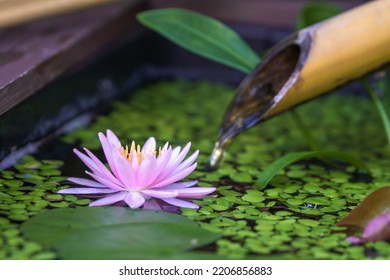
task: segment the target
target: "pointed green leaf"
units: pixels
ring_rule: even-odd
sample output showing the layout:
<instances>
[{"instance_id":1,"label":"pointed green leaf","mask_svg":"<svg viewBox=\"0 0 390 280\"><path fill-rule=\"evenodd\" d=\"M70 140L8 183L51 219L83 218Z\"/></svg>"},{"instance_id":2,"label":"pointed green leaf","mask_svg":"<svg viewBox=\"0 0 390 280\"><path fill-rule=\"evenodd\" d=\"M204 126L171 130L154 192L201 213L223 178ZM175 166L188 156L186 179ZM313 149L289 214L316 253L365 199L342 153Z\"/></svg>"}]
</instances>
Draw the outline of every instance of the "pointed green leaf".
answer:
<instances>
[{"instance_id":1,"label":"pointed green leaf","mask_svg":"<svg viewBox=\"0 0 390 280\"><path fill-rule=\"evenodd\" d=\"M189 51L212 60L244 72L248 73L253 70L260 59L256 54L237 33L219 21L204 15L184 9L174 8L168 8L142 12L137 15L137 19L144 25Z\"/></svg>"},{"instance_id":2,"label":"pointed green leaf","mask_svg":"<svg viewBox=\"0 0 390 280\"><path fill-rule=\"evenodd\" d=\"M283 169L289 165L301 160L315 157L320 158L333 158L342 160L350 163L355 166L359 169L364 171L368 171L368 167L356 157L351 155L347 153L336 151L309 151L305 152L300 152L292 153L288 154L281 158L275 161L271 164L260 174L255 185L258 189L264 189L269 182L279 171Z\"/></svg>"}]
</instances>

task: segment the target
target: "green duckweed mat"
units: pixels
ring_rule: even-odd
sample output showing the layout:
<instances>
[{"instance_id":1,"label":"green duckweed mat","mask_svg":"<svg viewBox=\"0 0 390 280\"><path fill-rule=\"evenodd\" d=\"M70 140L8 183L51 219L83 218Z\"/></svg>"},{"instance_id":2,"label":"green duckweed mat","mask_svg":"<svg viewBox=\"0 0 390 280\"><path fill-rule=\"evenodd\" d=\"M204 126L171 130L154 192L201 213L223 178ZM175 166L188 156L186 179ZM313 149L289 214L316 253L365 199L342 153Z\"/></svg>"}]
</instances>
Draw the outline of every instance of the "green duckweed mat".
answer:
<instances>
[{"instance_id":1,"label":"green duckweed mat","mask_svg":"<svg viewBox=\"0 0 390 280\"><path fill-rule=\"evenodd\" d=\"M301 106L298 111L323 149L339 150L349 152L363 160L371 170L371 177L357 173L354 167L315 160L302 161L290 166L274 177L266 188L260 191L251 187L261 171L271 163L287 153L310 149L289 114L285 113L251 129L238 136L230 148L221 168L213 173L204 168L209 158L225 108L234 94L234 89L225 85L197 82L163 82L137 89L126 102L114 102L112 111L108 115L100 116L88 127L66 135L60 141L79 148L86 147L99 152L101 146L96 134L109 128L117 134L123 144L132 140L141 143L151 136L155 137L161 147L167 140L174 146L192 142L192 149L199 149L198 168L188 179L198 179L201 186L214 186L218 188L216 193L196 202L201 206L199 210L183 209L182 214L198 222L201 227L222 234L222 238L206 249L224 258L295 259L390 259L390 244L386 242L367 243L361 246L354 246L345 241L346 234L335 223L357 205L369 193L382 186L390 186L390 152L385 146L386 142L381 121L370 99L351 95L331 94ZM76 175L61 171L62 162L58 160L40 160L27 156L11 169L0 172L0 259L56 259L56 254L24 238L19 231L20 224L42 210L63 207L86 207L91 200L75 196L55 194L59 189L67 187L65 177Z\"/></svg>"}]
</instances>

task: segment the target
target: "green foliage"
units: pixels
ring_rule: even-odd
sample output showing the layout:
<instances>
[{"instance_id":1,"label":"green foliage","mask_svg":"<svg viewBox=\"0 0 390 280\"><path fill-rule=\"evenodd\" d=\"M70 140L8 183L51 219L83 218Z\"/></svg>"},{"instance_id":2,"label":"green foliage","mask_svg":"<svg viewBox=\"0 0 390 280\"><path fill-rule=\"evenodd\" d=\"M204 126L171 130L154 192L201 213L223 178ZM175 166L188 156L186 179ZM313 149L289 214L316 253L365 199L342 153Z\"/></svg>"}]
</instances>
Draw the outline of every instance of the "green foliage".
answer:
<instances>
[{"instance_id":1,"label":"green foliage","mask_svg":"<svg viewBox=\"0 0 390 280\"><path fill-rule=\"evenodd\" d=\"M41 212L23 224L21 230L28 238L45 246L56 249L62 258L67 259L157 259L173 257L184 252L213 242L219 235L201 228L185 217L160 211L134 210L123 207L89 207L73 209L69 208Z\"/></svg>"},{"instance_id":2,"label":"green foliage","mask_svg":"<svg viewBox=\"0 0 390 280\"><path fill-rule=\"evenodd\" d=\"M390 120L387 114L384 106L380 99L366 80L362 80L362 83L364 87L369 94L381 118L383 125L386 137L387 137L388 146L390 147ZM390 91L388 85L389 82L386 75L382 78L379 89L383 90L384 95L385 93L390 94Z\"/></svg>"},{"instance_id":3,"label":"green foliage","mask_svg":"<svg viewBox=\"0 0 390 280\"><path fill-rule=\"evenodd\" d=\"M300 152L290 153L279 159L275 161L264 169L261 173L257 180L256 185L257 188L261 189L265 188L269 181L278 173L283 169L288 166L298 161L306 159L315 157L320 158L334 158L343 160L348 162L354 165L361 170L368 171L368 167L362 162L357 158L347 153L342 152L338 151L309 151L305 152Z\"/></svg>"},{"instance_id":4,"label":"green foliage","mask_svg":"<svg viewBox=\"0 0 390 280\"><path fill-rule=\"evenodd\" d=\"M334 4L326 2L310 2L305 4L301 9L296 22L296 29L299 30L334 16L342 12L342 9L338 6Z\"/></svg>"},{"instance_id":5,"label":"green foliage","mask_svg":"<svg viewBox=\"0 0 390 280\"><path fill-rule=\"evenodd\" d=\"M137 15L137 19L144 25L187 50L194 53L220 63L244 72L249 73L261 59L255 53L238 34L222 23L212 18L192 11L176 8L167 8L142 12Z\"/></svg>"},{"instance_id":6,"label":"green foliage","mask_svg":"<svg viewBox=\"0 0 390 280\"><path fill-rule=\"evenodd\" d=\"M374 86L378 91L378 93L380 96L387 95L385 96L390 95L390 69L387 69L387 71L385 70L381 72L378 72L379 79L378 79Z\"/></svg>"}]
</instances>

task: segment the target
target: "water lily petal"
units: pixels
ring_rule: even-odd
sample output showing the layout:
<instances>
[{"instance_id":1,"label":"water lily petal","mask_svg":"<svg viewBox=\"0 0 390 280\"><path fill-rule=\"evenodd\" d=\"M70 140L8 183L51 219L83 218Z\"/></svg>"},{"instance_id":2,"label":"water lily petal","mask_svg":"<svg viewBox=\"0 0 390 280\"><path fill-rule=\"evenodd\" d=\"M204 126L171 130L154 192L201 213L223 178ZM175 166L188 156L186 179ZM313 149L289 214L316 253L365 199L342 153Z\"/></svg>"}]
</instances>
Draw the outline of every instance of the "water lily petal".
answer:
<instances>
[{"instance_id":1,"label":"water lily petal","mask_svg":"<svg viewBox=\"0 0 390 280\"><path fill-rule=\"evenodd\" d=\"M71 177L67 179L67 180L74 183L85 186L99 188L107 188L106 186L98 182L92 180L81 178L79 178Z\"/></svg>"},{"instance_id":2,"label":"water lily petal","mask_svg":"<svg viewBox=\"0 0 390 280\"><path fill-rule=\"evenodd\" d=\"M172 148L170 147L169 147L160 154L156 160L156 164L155 171L156 176L153 181L150 181L150 185L153 185L159 182L160 180L158 179L166 166L167 166L169 160L170 160L172 152Z\"/></svg>"},{"instance_id":3,"label":"water lily petal","mask_svg":"<svg viewBox=\"0 0 390 280\"><path fill-rule=\"evenodd\" d=\"M146 200L143 206L144 209L152 210L156 210L160 211L163 210L160 204L154 199L148 199L150 200Z\"/></svg>"},{"instance_id":4,"label":"water lily petal","mask_svg":"<svg viewBox=\"0 0 390 280\"><path fill-rule=\"evenodd\" d=\"M99 194L112 193L119 192L116 190L105 188L106 189L98 188L69 188L67 189L63 189L59 191L58 192L58 193L65 194Z\"/></svg>"},{"instance_id":5,"label":"water lily petal","mask_svg":"<svg viewBox=\"0 0 390 280\"><path fill-rule=\"evenodd\" d=\"M106 178L100 176L96 174L86 171L86 174L90 175L92 177L99 182L109 188L117 190L122 190L125 189L121 186L117 185Z\"/></svg>"},{"instance_id":6,"label":"water lily petal","mask_svg":"<svg viewBox=\"0 0 390 280\"><path fill-rule=\"evenodd\" d=\"M145 143L141 150L142 153L144 154L149 152L157 150L156 149L156 141L154 137L150 137Z\"/></svg>"},{"instance_id":7,"label":"water lily petal","mask_svg":"<svg viewBox=\"0 0 390 280\"><path fill-rule=\"evenodd\" d=\"M73 152L83 161L86 166L93 172L100 175L104 175L102 171L101 171L93 160L86 155L76 149L73 149Z\"/></svg>"},{"instance_id":8,"label":"water lily petal","mask_svg":"<svg viewBox=\"0 0 390 280\"><path fill-rule=\"evenodd\" d=\"M171 158L172 152L172 148L171 146L167 146L165 145L163 149L162 148L157 157L157 163L160 164L159 162L165 161L163 162L165 162L164 166L166 166Z\"/></svg>"},{"instance_id":9,"label":"water lily petal","mask_svg":"<svg viewBox=\"0 0 390 280\"><path fill-rule=\"evenodd\" d=\"M118 177L118 172L116 166L115 159L117 154L113 152L115 151L114 150L108 141L106 137L103 133L99 132L98 136L102 145L103 150L108 163L115 177ZM116 155L115 156L115 157L112 156Z\"/></svg>"},{"instance_id":10,"label":"water lily petal","mask_svg":"<svg viewBox=\"0 0 390 280\"><path fill-rule=\"evenodd\" d=\"M123 191L121 192L110 195L107 196L101 199L96 200L89 204L89 206L100 206L113 204L122 200L124 200L127 194L128 193Z\"/></svg>"},{"instance_id":11,"label":"water lily petal","mask_svg":"<svg viewBox=\"0 0 390 280\"><path fill-rule=\"evenodd\" d=\"M194 171L197 166L197 163L194 163L193 165L181 171L173 176L169 177L166 179L161 181L155 185L154 185L150 187L156 188L163 187L169 185L178 181L182 179Z\"/></svg>"},{"instance_id":12,"label":"water lily petal","mask_svg":"<svg viewBox=\"0 0 390 280\"><path fill-rule=\"evenodd\" d=\"M164 187L164 189L179 189L188 188L198 183L198 180L192 180L194 181L189 181L174 183L168 186Z\"/></svg>"},{"instance_id":13,"label":"water lily petal","mask_svg":"<svg viewBox=\"0 0 390 280\"><path fill-rule=\"evenodd\" d=\"M169 142L166 142L162 149L160 150L163 152L167 150L169 150L167 149L172 147L170 145L169 147Z\"/></svg>"},{"instance_id":14,"label":"water lily petal","mask_svg":"<svg viewBox=\"0 0 390 280\"><path fill-rule=\"evenodd\" d=\"M172 152L170 161L168 162L167 166L162 172L158 178L159 181L164 180L168 178L171 174L174 169L181 163L187 154L191 146L191 142L189 142L183 149L181 152L180 149L175 148Z\"/></svg>"},{"instance_id":15,"label":"water lily petal","mask_svg":"<svg viewBox=\"0 0 390 280\"><path fill-rule=\"evenodd\" d=\"M164 201L169 204L184 208L188 208L197 209L200 207L198 205L191 202L190 202L183 200L175 198L169 198L167 199L161 199Z\"/></svg>"},{"instance_id":16,"label":"water lily petal","mask_svg":"<svg viewBox=\"0 0 390 280\"><path fill-rule=\"evenodd\" d=\"M132 208L138 208L142 206L144 204L145 200L145 199L141 193L137 192L129 192L124 199L127 204Z\"/></svg>"},{"instance_id":17,"label":"water lily petal","mask_svg":"<svg viewBox=\"0 0 390 280\"><path fill-rule=\"evenodd\" d=\"M146 187L148 186L154 181L158 174L158 170L156 170L156 157L151 153L150 152L143 160L140 165L136 179L136 185L140 187Z\"/></svg>"},{"instance_id":18,"label":"water lily petal","mask_svg":"<svg viewBox=\"0 0 390 280\"><path fill-rule=\"evenodd\" d=\"M190 198L197 199L202 198L207 195L215 191L217 189L213 187L194 187L192 188L181 189L177 190L179 195L176 197L185 198Z\"/></svg>"},{"instance_id":19,"label":"water lily petal","mask_svg":"<svg viewBox=\"0 0 390 280\"><path fill-rule=\"evenodd\" d=\"M111 181L119 185L120 183L117 179L106 167L95 155L86 148L84 148L85 151L88 155L93 161L99 169L101 171L101 175L102 175Z\"/></svg>"},{"instance_id":20,"label":"water lily petal","mask_svg":"<svg viewBox=\"0 0 390 280\"><path fill-rule=\"evenodd\" d=\"M175 156L173 159L173 164L177 165L178 164L184 159L190 149L191 145L191 142L188 142L184 148L180 151L180 148L179 150L180 152L176 155Z\"/></svg>"},{"instance_id":21,"label":"water lily petal","mask_svg":"<svg viewBox=\"0 0 390 280\"><path fill-rule=\"evenodd\" d=\"M117 162L118 175L120 180L126 188L132 188L136 185L136 181L134 172L132 167L128 161L124 157L118 156L116 160Z\"/></svg>"},{"instance_id":22,"label":"water lily petal","mask_svg":"<svg viewBox=\"0 0 390 280\"><path fill-rule=\"evenodd\" d=\"M346 238L346 242L347 241L355 245L361 244L364 241L360 238L355 236L350 236Z\"/></svg>"},{"instance_id":23,"label":"water lily petal","mask_svg":"<svg viewBox=\"0 0 390 280\"><path fill-rule=\"evenodd\" d=\"M179 154L181 150L181 147L179 146L177 147L175 147L172 151L172 163ZM170 163L171 165L171 162Z\"/></svg>"},{"instance_id":24,"label":"water lily petal","mask_svg":"<svg viewBox=\"0 0 390 280\"><path fill-rule=\"evenodd\" d=\"M121 144L117 136L109 129L107 129L106 132L108 142L114 147L119 148L117 147L121 147Z\"/></svg>"},{"instance_id":25,"label":"water lily petal","mask_svg":"<svg viewBox=\"0 0 390 280\"><path fill-rule=\"evenodd\" d=\"M198 156L199 155L199 151L197 150L189 157L178 166L174 169L170 175L171 176L172 176L178 173L184 169L188 167L194 163Z\"/></svg>"},{"instance_id":26,"label":"water lily petal","mask_svg":"<svg viewBox=\"0 0 390 280\"><path fill-rule=\"evenodd\" d=\"M191 146L191 142L188 142L181 152L177 155L175 164L177 164L181 163L189 151Z\"/></svg>"},{"instance_id":27,"label":"water lily petal","mask_svg":"<svg viewBox=\"0 0 390 280\"><path fill-rule=\"evenodd\" d=\"M163 172L165 173L169 171L167 170L173 170L173 167L172 167L176 160L179 154L180 154L181 148L179 145L178 147L176 147L172 150L170 158L168 162L165 167L164 171Z\"/></svg>"},{"instance_id":28,"label":"water lily petal","mask_svg":"<svg viewBox=\"0 0 390 280\"><path fill-rule=\"evenodd\" d=\"M131 161L131 163L130 163L133 169L135 176L138 176L136 175L138 172L140 163L139 165L139 162L138 157L134 156Z\"/></svg>"},{"instance_id":29,"label":"water lily petal","mask_svg":"<svg viewBox=\"0 0 390 280\"><path fill-rule=\"evenodd\" d=\"M141 192L151 197L158 198L172 198L177 196L178 195L178 191L176 190L145 190Z\"/></svg>"}]
</instances>

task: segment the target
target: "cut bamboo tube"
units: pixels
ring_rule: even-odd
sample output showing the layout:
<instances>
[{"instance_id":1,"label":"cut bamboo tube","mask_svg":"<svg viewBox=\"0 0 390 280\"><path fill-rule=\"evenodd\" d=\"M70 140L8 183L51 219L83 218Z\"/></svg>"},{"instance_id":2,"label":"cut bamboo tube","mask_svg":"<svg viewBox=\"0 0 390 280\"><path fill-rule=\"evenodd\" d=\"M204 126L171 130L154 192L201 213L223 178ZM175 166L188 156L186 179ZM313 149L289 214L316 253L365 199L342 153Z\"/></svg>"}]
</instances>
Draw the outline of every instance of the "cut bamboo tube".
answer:
<instances>
[{"instance_id":1,"label":"cut bamboo tube","mask_svg":"<svg viewBox=\"0 0 390 280\"><path fill-rule=\"evenodd\" d=\"M244 79L238 88L236 94L226 112L220 128L219 137L210 159L210 167L215 168L220 164L225 150L232 141L234 137L253 125L266 120L298 105L380 68L390 62L390 0L376 0L360 6L330 19L311 26L293 34L275 46L253 72Z\"/></svg>"},{"instance_id":2,"label":"cut bamboo tube","mask_svg":"<svg viewBox=\"0 0 390 280\"><path fill-rule=\"evenodd\" d=\"M41 18L51 16L76 10L90 7L110 2L114 2L116 0L45 0L0 0L0 28L19 24Z\"/></svg>"}]
</instances>

